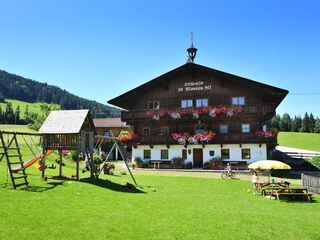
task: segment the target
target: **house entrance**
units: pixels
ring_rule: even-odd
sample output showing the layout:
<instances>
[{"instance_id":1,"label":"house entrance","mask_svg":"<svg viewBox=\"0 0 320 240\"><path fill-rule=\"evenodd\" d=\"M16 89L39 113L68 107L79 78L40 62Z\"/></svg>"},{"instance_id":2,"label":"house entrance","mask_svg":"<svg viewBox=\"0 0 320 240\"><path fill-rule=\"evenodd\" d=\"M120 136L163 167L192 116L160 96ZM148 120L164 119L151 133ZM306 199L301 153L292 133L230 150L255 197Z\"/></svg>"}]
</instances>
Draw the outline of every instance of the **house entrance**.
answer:
<instances>
[{"instance_id":1,"label":"house entrance","mask_svg":"<svg viewBox=\"0 0 320 240\"><path fill-rule=\"evenodd\" d=\"M201 149L193 149L193 167L196 168L202 168L203 166L203 149L199 148Z\"/></svg>"}]
</instances>

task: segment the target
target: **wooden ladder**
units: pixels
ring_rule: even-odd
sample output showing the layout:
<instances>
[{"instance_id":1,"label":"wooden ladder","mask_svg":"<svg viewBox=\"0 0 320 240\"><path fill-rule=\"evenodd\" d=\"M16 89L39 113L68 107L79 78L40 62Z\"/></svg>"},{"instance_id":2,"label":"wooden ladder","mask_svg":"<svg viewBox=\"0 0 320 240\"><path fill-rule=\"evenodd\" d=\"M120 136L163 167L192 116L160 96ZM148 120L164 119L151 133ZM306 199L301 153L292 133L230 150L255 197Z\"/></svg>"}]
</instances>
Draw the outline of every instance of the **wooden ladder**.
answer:
<instances>
[{"instance_id":1,"label":"wooden ladder","mask_svg":"<svg viewBox=\"0 0 320 240\"><path fill-rule=\"evenodd\" d=\"M16 134L12 132L12 137L6 146L6 144L3 134L4 133L0 132L1 145L0 146L3 150L2 155L0 160L5 156L7 161L8 171L9 169L10 176L14 189L15 189L20 186L28 186L27 176L23 163L22 157L19 146Z\"/></svg>"}]
</instances>

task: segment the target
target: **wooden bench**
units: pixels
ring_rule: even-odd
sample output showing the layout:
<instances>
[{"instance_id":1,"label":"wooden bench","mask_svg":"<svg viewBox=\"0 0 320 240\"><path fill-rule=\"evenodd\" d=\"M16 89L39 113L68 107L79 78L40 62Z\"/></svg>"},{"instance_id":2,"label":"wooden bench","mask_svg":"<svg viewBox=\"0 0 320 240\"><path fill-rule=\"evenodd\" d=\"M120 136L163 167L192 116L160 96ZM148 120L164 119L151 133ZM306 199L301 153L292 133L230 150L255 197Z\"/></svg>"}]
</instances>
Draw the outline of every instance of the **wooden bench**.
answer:
<instances>
[{"instance_id":1,"label":"wooden bench","mask_svg":"<svg viewBox=\"0 0 320 240\"><path fill-rule=\"evenodd\" d=\"M307 188L282 188L284 189L273 190L271 194L277 197L277 200L280 201L280 196L286 196L290 198L290 197L294 198L299 197L305 197L307 198L309 202L311 202L312 194L308 192Z\"/></svg>"},{"instance_id":2,"label":"wooden bench","mask_svg":"<svg viewBox=\"0 0 320 240\"><path fill-rule=\"evenodd\" d=\"M160 164L165 163L171 163L171 160L150 160L149 162L150 164L153 163L153 168L156 169L160 169Z\"/></svg>"}]
</instances>

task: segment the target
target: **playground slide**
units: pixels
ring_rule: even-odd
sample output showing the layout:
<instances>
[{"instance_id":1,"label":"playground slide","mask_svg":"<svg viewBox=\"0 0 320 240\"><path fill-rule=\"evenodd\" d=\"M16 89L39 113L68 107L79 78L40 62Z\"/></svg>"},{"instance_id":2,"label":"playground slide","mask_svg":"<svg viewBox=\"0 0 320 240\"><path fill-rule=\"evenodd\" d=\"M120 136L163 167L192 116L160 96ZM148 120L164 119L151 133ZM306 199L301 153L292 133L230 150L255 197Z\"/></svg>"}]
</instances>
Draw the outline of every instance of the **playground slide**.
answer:
<instances>
[{"instance_id":1,"label":"playground slide","mask_svg":"<svg viewBox=\"0 0 320 240\"><path fill-rule=\"evenodd\" d=\"M24 168L27 168L34 164L34 163L39 160L44 156L42 155L37 155L27 161L23 163ZM55 151L51 150L48 150L45 155L46 156L47 156L53 153ZM13 171L17 171L21 168L18 166L14 168L12 168Z\"/></svg>"}]
</instances>

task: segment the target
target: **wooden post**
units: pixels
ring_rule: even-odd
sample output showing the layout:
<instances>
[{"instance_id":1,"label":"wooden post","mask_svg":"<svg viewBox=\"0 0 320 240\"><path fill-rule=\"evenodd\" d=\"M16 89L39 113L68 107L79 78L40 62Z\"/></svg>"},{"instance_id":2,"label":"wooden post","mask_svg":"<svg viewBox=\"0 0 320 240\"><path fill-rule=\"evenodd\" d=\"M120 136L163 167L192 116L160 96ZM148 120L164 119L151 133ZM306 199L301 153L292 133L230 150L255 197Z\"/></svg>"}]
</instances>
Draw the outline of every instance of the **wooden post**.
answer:
<instances>
[{"instance_id":1,"label":"wooden post","mask_svg":"<svg viewBox=\"0 0 320 240\"><path fill-rule=\"evenodd\" d=\"M76 158L76 180L80 181L79 180L80 178L79 175L79 160L80 162L79 156L79 152L80 152L78 148Z\"/></svg>"},{"instance_id":2,"label":"wooden post","mask_svg":"<svg viewBox=\"0 0 320 240\"><path fill-rule=\"evenodd\" d=\"M41 159L40 166L42 169L41 173L42 171L42 179L45 179L45 159L45 155L48 150L43 150L43 155L44 157Z\"/></svg>"},{"instance_id":3,"label":"wooden post","mask_svg":"<svg viewBox=\"0 0 320 240\"><path fill-rule=\"evenodd\" d=\"M59 150L60 159L59 162L59 177L62 177L62 150Z\"/></svg>"}]
</instances>

